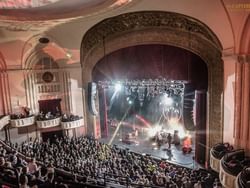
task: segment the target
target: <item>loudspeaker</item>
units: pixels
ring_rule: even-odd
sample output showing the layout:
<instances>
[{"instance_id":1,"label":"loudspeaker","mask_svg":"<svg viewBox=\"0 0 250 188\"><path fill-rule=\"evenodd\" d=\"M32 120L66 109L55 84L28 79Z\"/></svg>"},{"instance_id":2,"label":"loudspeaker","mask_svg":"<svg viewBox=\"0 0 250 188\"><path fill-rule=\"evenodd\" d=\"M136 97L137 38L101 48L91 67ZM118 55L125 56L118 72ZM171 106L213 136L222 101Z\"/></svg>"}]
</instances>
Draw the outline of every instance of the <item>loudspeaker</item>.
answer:
<instances>
[{"instance_id":1,"label":"loudspeaker","mask_svg":"<svg viewBox=\"0 0 250 188\"><path fill-rule=\"evenodd\" d=\"M97 115L98 113L97 108L96 110L97 100L97 84L93 82L89 82L91 83L88 83L88 103L89 111L90 111L92 115Z\"/></svg>"},{"instance_id":2,"label":"loudspeaker","mask_svg":"<svg viewBox=\"0 0 250 188\"><path fill-rule=\"evenodd\" d=\"M195 139L196 137L195 146L195 160L200 164L204 165L206 160L206 129L206 102L207 98L206 91L202 90L197 91L196 89L195 93L196 105L196 134Z\"/></svg>"},{"instance_id":3,"label":"loudspeaker","mask_svg":"<svg viewBox=\"0 0 250 188\"><path fill-rule=\"evenodd\" d=\"M184 125L186 129L191 131L195 130L196 123L195 120L195 112L194 114L195 108L195 91L192 85L190 84L186 84L185 87L183 103L183 117Z\"/></svg>"}]
</instances>

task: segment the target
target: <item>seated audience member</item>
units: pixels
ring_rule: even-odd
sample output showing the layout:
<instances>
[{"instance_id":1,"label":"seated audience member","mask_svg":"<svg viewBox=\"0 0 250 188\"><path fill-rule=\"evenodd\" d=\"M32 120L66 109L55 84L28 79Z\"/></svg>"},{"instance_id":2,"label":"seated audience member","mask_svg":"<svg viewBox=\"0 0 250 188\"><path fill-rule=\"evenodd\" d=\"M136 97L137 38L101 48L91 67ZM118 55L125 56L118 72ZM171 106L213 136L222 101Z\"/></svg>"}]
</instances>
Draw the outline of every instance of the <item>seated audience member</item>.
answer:
<instances>
[{"instance_id":1,"label":"seated audience member","mask_svg":"<svg viewBox=\"0 0 250 188\"><path fill-rule=\"evenodd\" d=\"M111 146L99 142L93 138L79 137L70 138L65 136L61 138L56 138L54 142L47 141L45 142L35 140L23 143L19 146L15 146L19 151L28 157L34 158L38 161L44 164L39 170L35 170L37 167L35 161L29 163L26 168L27 172L23 172L27 177L31 176L28 180L28 185L32 186L36 185L39 187L53 187L60 181L59 178L54 177L55 172L65 170L71 174L77 174L78 178L72 178L68 177L62 179L81 183L79 182L95 183L95 184L104 182L100 178L105 173L114 175L110 176L114 181L114 182L123 185L121 177L127 177L129 184L137 184L142 187L145 185L151 186L170 187L177 187L190 188L195 186L199 188L199 187L214 183L213 179L205 173L199 170L193 170L175 165L167 162L168 161L159 161L151 157L138 154L120 148L116 146ZM34 167L34 170L29 170L28 167ZM42 174L37 174L38 172Z\"/></svg>"},{"instance_id":2,"label":"seated audience member","mask_svg":"<svg viewBox=\"0 0 250 188\"><path fill-rule=\"evenodd\" d=\"M19 179L20 187L21 188L30 188L28 185L28 178L25 174L21 174Z\"/></svg>"},{"instance_id":3,"label":"seated audience member","mask_svg":"<svg viewBox=\"0 0 250 188\"><path fill-rule=\"evenodd\" d=\"M32 158L30 162L28 164L29 173L32 174L34 174L38 169L38 167L36 163L36 159L34 158Z\"/></svg>"},{"instance_id":4,"label":"seated audience member","mask_svg":"<svg viewBox=\"0 0 250 188\"><path fill-rule=\"evenodd\" d=\"M5 158L4 157L0 157L0 168L3 167L4 167L5 163Z\"/></svg>"},{"instance_id":5,"label":"seated audience member","mask_svg":"<svg viewBox=\"0 0 250 188\"><path fill-rule=\"evenodd\" d=\"M48 173L47 175L47 179L44 183L39 185L38 187L41 188L54 188L55 187L54 180L54 173Z\"/></svg>"}]
</instances>

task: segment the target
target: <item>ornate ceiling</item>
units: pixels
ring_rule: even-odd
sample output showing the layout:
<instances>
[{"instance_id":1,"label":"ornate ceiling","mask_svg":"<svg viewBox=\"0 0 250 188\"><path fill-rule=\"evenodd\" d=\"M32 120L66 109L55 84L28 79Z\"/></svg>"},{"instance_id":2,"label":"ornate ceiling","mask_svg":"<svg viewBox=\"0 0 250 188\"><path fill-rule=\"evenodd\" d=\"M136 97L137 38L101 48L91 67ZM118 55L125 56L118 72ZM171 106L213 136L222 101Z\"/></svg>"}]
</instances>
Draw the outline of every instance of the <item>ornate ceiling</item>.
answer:
<instances>
[{"instance_id":1,"label":"ornate ceiling","mask_svg":"<svg viewBox=\"0 0 250 188\"><path fill-rule=\"evenodd\" d=\"M133 0L5 0L0 1L0 20L26 21L45 21L50 20L72 18L90 15L109 10L112 8L118 7L127 4Z\"/></svg>"},{"instance_id":2,"label":"ornate ceiling","mask_svg":"<svg viewBox=\"0 0 250 188\"><path fill-rule=\"evenodd\" d=\"M53 38L54 43L67 53L72 55L74 62L80 62L80 48L83 37L92 27L103 20L123 14L132 12L145 11L153 11L172 12L182 14L198 20L206 25L216 36L220 42L224 51L229 54L239 51L239 44L242 40L242 33L246 33L243 41L248 41L247 37L249 32L248 22L250 22L249 9L243 8L249 6L249 0L243 0L239 3L234 0L222 0L210 2L205 0L191 0L187 1L183 0L154 0L0 0L0 51L8 64L15 66L21 62L19 60L22 56L27 46L34 48L38 40L29 40L37 35L44 37Z\"/></svg>"},{"instance_id":3,"label":"ornate ceiling","mask_svg":"<svg viewBox=\"0 0 250 188\"><path fill-rule=\"evenodd\" d=\"M0 8L3 9L19 9L30 8L39 7L51 4L52 3L54 3L59 1L61 0L1 0L0 3Z\"/></svg>"}]
</instances>

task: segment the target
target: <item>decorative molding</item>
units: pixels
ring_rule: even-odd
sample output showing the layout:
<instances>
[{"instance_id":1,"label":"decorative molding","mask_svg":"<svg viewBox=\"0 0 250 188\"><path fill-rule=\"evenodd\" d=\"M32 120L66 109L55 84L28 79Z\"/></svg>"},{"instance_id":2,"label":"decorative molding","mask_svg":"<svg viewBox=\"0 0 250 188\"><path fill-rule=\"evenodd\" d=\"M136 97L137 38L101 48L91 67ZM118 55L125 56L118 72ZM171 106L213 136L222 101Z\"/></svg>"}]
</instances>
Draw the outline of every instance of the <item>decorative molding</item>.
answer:
<instances>
[{"instance_id":1,"label":"decorative molding","mask_svg":"<svg viewBox=\"0 0 250 188\"><path fill-rule=\"evenodd\" d=\"M85 35L82 42L82 53L84 54L99 43L103 43L103 40L115 35L120 35L124 33L133 31L144 30L148 28L154 28L169 29L177 31L184 32L191 35L195 34L201 38L205 39L210 43L214 45L214 46L221 51L222 47L218 39L206 25L193 18L180 14L176 13L156 11L142 11L140 12L128 13L106 19L92 27ZM191 36L189 37L191 40Z\"/></svg>"},{"instance_id":2,"label":"decorative molding","mask_svg":"<svg viewBox=\"0 0 250 188\"><path fill-rule=\"evenodd\" d=\"M238 61L236 62L243 63L250 63L250 54L246 54L242 55L238 55L237 57Z\"/></svg>"},{"instance_id":3,"label":"decorative molding","mask_svg":"<svg viewBox=\"0 0 250 188\"><path fill-rule=\"evenodd\" d=\"M61 122L61 126L63 130L76 128L79 127L83 126L84 124L84 122L82 118L81 119L73 121L65 122Z\"/></svg>"},{"instance_id":4,"label":"decorative molding","mask_svg":"<svg viewBox=\"0 0 250 188\"><path fill-rule=\"evenodd\" d=\"M10 122L11 126L17 128L29 126L34 124L35 122L35 116L30 116L32 117L28 117L19 119L10 119Z\"/></svg>"}]
</instances>

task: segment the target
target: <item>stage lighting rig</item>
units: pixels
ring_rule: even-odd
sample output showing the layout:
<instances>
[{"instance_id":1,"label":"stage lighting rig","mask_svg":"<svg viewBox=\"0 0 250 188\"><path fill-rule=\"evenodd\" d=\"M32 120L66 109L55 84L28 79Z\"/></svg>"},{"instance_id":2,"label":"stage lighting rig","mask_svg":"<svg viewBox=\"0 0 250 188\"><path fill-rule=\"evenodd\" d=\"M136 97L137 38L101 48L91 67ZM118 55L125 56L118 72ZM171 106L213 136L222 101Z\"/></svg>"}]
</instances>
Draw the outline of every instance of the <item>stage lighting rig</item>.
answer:
<instances>
[{"instance_id":1,"label":"stage lighting rig","mask_svg":"<svg viewBox=\"0 0 250 188\"><path fill-rule=\"evenodd\" d=\"M152 97L159 96L157 95L163 94L167 94L169 98L170 97L174 96L179 96L183 97L184 93L185 85L187 81L180 80L176 80L156 79L141 79L143 80L135 79L137 80L133 80L113 81L100 81L99 80L98 85L103 88L109 88L113 87L116 92L122 89L123 88L125 88L125 92L129 95L133 93L138 93L139 99L139 100L144 98L145 96L146 95Z\"/></svg>"}]
</instances>

